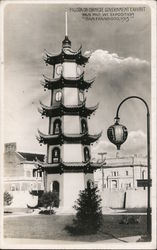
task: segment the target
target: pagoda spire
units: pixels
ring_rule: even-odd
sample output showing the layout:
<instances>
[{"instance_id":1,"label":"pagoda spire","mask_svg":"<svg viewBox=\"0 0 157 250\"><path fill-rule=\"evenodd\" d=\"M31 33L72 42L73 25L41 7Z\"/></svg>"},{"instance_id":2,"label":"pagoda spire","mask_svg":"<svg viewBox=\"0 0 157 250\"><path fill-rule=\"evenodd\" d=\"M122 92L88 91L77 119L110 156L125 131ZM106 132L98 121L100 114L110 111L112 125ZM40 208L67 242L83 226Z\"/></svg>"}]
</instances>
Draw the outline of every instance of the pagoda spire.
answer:
<instances>
[{"instance_id":1,"label":"pagoda spire","mask_svg":"<svg viewBox=\"0 0 157 250\"><path fill-rule=\"evenodd\" d=\"M71 42L68 37L68 21L67 10L65 13L65 38L62 43L63 48L71 48Z\"/></svg>"},{"instance_id":2,"label":"pagoda spire","mask_svg":"<svg viewBox=\"0 0 157 250\"><path fill-rule=\"evenodd\" d=\"M68 37L68 21L67 10L65 13L65 36Z\"/></svg>"}]
</instances>

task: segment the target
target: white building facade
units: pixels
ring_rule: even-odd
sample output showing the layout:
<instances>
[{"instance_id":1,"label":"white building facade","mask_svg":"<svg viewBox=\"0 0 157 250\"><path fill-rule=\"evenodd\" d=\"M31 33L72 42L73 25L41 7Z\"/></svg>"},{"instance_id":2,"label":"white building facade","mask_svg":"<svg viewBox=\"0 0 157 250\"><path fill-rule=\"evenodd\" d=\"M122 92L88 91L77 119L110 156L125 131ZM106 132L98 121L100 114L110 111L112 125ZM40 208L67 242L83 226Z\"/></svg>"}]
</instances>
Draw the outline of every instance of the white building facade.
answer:
<instances>
[{"instance_id":1,"label":"white building facade","mask_svg":"<svg viewBox=\"0 0 157 250\"><path fill-rule=\"evenodd\" d=\"M137 185L137 180L142 179L147 179L147 157L127 156L129 157L123 157L107 158L101 169L97 170L94 175L95 183L101 191L103 189L118 190L123 190L136 189L140 188Z\"/></svg>"}]
</instances>

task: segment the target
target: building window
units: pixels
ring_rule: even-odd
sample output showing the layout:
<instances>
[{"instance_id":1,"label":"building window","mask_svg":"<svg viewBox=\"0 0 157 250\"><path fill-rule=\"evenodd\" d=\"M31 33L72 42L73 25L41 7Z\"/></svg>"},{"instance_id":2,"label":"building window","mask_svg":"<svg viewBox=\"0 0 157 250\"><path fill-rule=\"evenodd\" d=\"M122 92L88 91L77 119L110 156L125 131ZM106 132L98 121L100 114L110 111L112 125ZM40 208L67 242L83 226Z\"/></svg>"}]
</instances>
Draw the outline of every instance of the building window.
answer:
<instances>
[{"instance_id":1,"label":"building window","mask_svg":"<svg viewBox=\"0 0 157 250\"><path fill-rule=\"evenodd\" d=\"M11 189L10 187L11 191L15 191L16 189L16 185L15 184L11 184Z\"/></svg>"},{"instance_id":2,"label":"building window","mask_svg":"<svg viewBox=\"0 0 157 250\"><path fill-rule=\"evenodd\" d=\"M53 134L59 134L61 131L61 121L58 119L54 121L53 130Z\"/></svg>"},{"instance_id":3,"label":"building window","mask_svg":"<svg viewBox=\"0 0 157 250\"><path fill-rule=\"evenodd\" d=\"M60 159L60 149L56 147L56 149L55 147L52 151L52 163L59 163Z\"/></svg>"},{"instance_id":4,"label":"building window","mask_svg":"<svg viewBox=\"0 0 157 250\"><path fill-rule=\"evenodd\" d=\"M117 180L112 180L112 181L111 185L112 189L116 189L117 187Z\"/></svg>"},{"instance_id":5,"label":"building window","mask_svg":"<svg viewBox=\"0 0 157 250\"><path fill-rule=\"evenodd\" d=\"M112 176L116 176L117 174L116 170L115 172L114 170L112 173Z\"/></svg>"},{"instance_id":6,"label":"building window","mask_svg":"<svg viewBox=\"0 0 157 250\"><path fill-rule=\"evenodd\" d=\"M82 119L81 121L82 133L86 133L87 131L87 124L86 120Z\"/></svg>"},{"instance_id":7,"label":"building window","mask_svg":"<svg viewBox=\"0 0 157 250\"><path fill-rule=\"evenodd\" d=\"M128 176L128 171L126 171L126 176Z\"/></svg>"},{"instance_id":8,"label":"building window","mask_svg":"<svg viewBox=\"0 0 157 250\"><path fill-rule=\"evenodd\" d=\"M142 179L145 179L146 175L146 171L144 169L142 172Z\"/></svg>"},{"instance_id":9,"label":"building window","mask_svg":"<svg viewBox=\"0 0 157 250\"><path fill-rule=\"evenodd\" d=\"M56 92L56 96L55 97L56 101L60 101L62 96L62 92L61 91L57 91L59 92Z\"/></svg>"},{"instance_id":10,"label":"building window","mask_svg":"<svg viewBox=\"0 0 157 250\"><path fill-rule=\"evenodd\" d=\"M37 170L35 169L33 169L33 177L36 177L37 175Z\"/></svg>"},{"instance_id":11,"label":"building window","mask_svg":"<svg viewBox=\"0 0 157 250\"><path fill-rule=\"evenodd\" d=\"M89 161L90 159L90 155L89 150L86 146L84 149L84 156L85 162Z\"/></svg>"}]
</instances>

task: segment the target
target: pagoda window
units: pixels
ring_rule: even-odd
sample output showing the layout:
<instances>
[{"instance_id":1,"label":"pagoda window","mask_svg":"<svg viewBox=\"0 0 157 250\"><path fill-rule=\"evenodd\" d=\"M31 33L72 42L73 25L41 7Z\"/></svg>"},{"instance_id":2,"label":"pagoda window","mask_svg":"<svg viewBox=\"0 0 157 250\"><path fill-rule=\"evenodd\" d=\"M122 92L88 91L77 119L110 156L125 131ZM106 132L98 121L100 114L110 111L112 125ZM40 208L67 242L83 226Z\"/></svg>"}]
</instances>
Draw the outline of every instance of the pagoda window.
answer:
<instances>
[{"instance_id":1,"label":"pagoda window","mask_svg":"<svg viewBox=\"0 0 157 250\"><path fill-rule=\"evenodd\" d=\"M86 146L84 149L84 158L85 162L86 162L90 160L90 155L89 150Z\"/></svg>"},{"instance_id":2,"label":"pagoda window","mask_svg":"<svg viewBox=\"0 0 157 250\"><path fill-rule=\"evenodd\" d=\"M56 66L56 70L54 71L56 71L56 75L59 76L61 75L63 67L62 68L62 64L61 66L60 64Z\"/></svg>"},{"instance_id":3,"label":"pagoda window","mask_svg":"<svg viewBox=\"0 0 157 250\"><path fill-rule=\"evenodd\" d=\"M79 65L78 64L76 69L77 71L77 76L80 76L82 73L83 72L81 66Z\"/></svg>"},{"instance_id":4,"label":"pagoda window","mask_svg":"<svg viewBox=\"0 0 157 250\"><path fill-rule=\"evenodd\" d=\"M79 92L79 98L82 103L84 100L84 96L82 92Z\"/></svg>"},{"instance_id":5,"label":"pagoda window","mask_svg":"<svg viewBox=\"0 0 157 250\"><path fill-rule=\"evenodd\" d=\"M82 133L86 133L87 131L87 123L83 118L81 121Z\"/></svg>"},{"instance_id":6,"label":"pagoda window","mask_svg":"<svg viewBox=\"0 0 157 250\"><path fill-rule=\"evenodd\" d=\"M61 121L58 119L57 118L54 122L53 130L53 134L59 134L61 131Z\"/></svg>"},{"instance_id":7,"label":"pagoda window","mask_svg":"<svg viewBox=\"0 0 157 250\"><path fill-rule=\"evenodd\" d=\"M60 159L60 149L56 147L52 150L52 163L59 163Z\"/></svg>"},{"instance_id":8,"label":"pagoda window","mask_svg":"<svg viewBox=\"0 0 157 250\"><path fill-rule=\"evenodd\" d=\"M63 92L60 91L56 92L56 93L55 97L56 101L61 101L62 93Z\"/></svg>"}]
</instances>

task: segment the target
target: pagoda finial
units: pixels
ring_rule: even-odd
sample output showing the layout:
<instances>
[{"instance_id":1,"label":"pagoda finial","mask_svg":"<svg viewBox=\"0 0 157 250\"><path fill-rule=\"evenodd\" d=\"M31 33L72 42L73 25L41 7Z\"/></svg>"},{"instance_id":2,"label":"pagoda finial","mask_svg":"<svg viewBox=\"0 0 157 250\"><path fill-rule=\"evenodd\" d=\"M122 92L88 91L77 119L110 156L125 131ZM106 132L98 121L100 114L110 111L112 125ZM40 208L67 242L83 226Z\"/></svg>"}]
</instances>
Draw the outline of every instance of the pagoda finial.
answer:
<instances>
[{"instance_id":1,"label":"pagoda finial","mask_svg":"<svg viewBox=\"0 0 157 250\"><path fill-rule=\"evenodd\" d=\"M67 10L65 13L65 36L68 36L68 21Z\"/></svg>"},{"instance_id":2,"label":"pagoda finial","mask_svg":"<svg viewBox=\"0 0 157 250\"><path fill-rule=\"evenodd\" d=\"M67 16L68 18L67 14L67 10L65 13L65 38L62 43L64 49L65 48L71 48L71 42L68 37L68 22L67 18L68 20Z\"/></svg>"}]
</instances>

